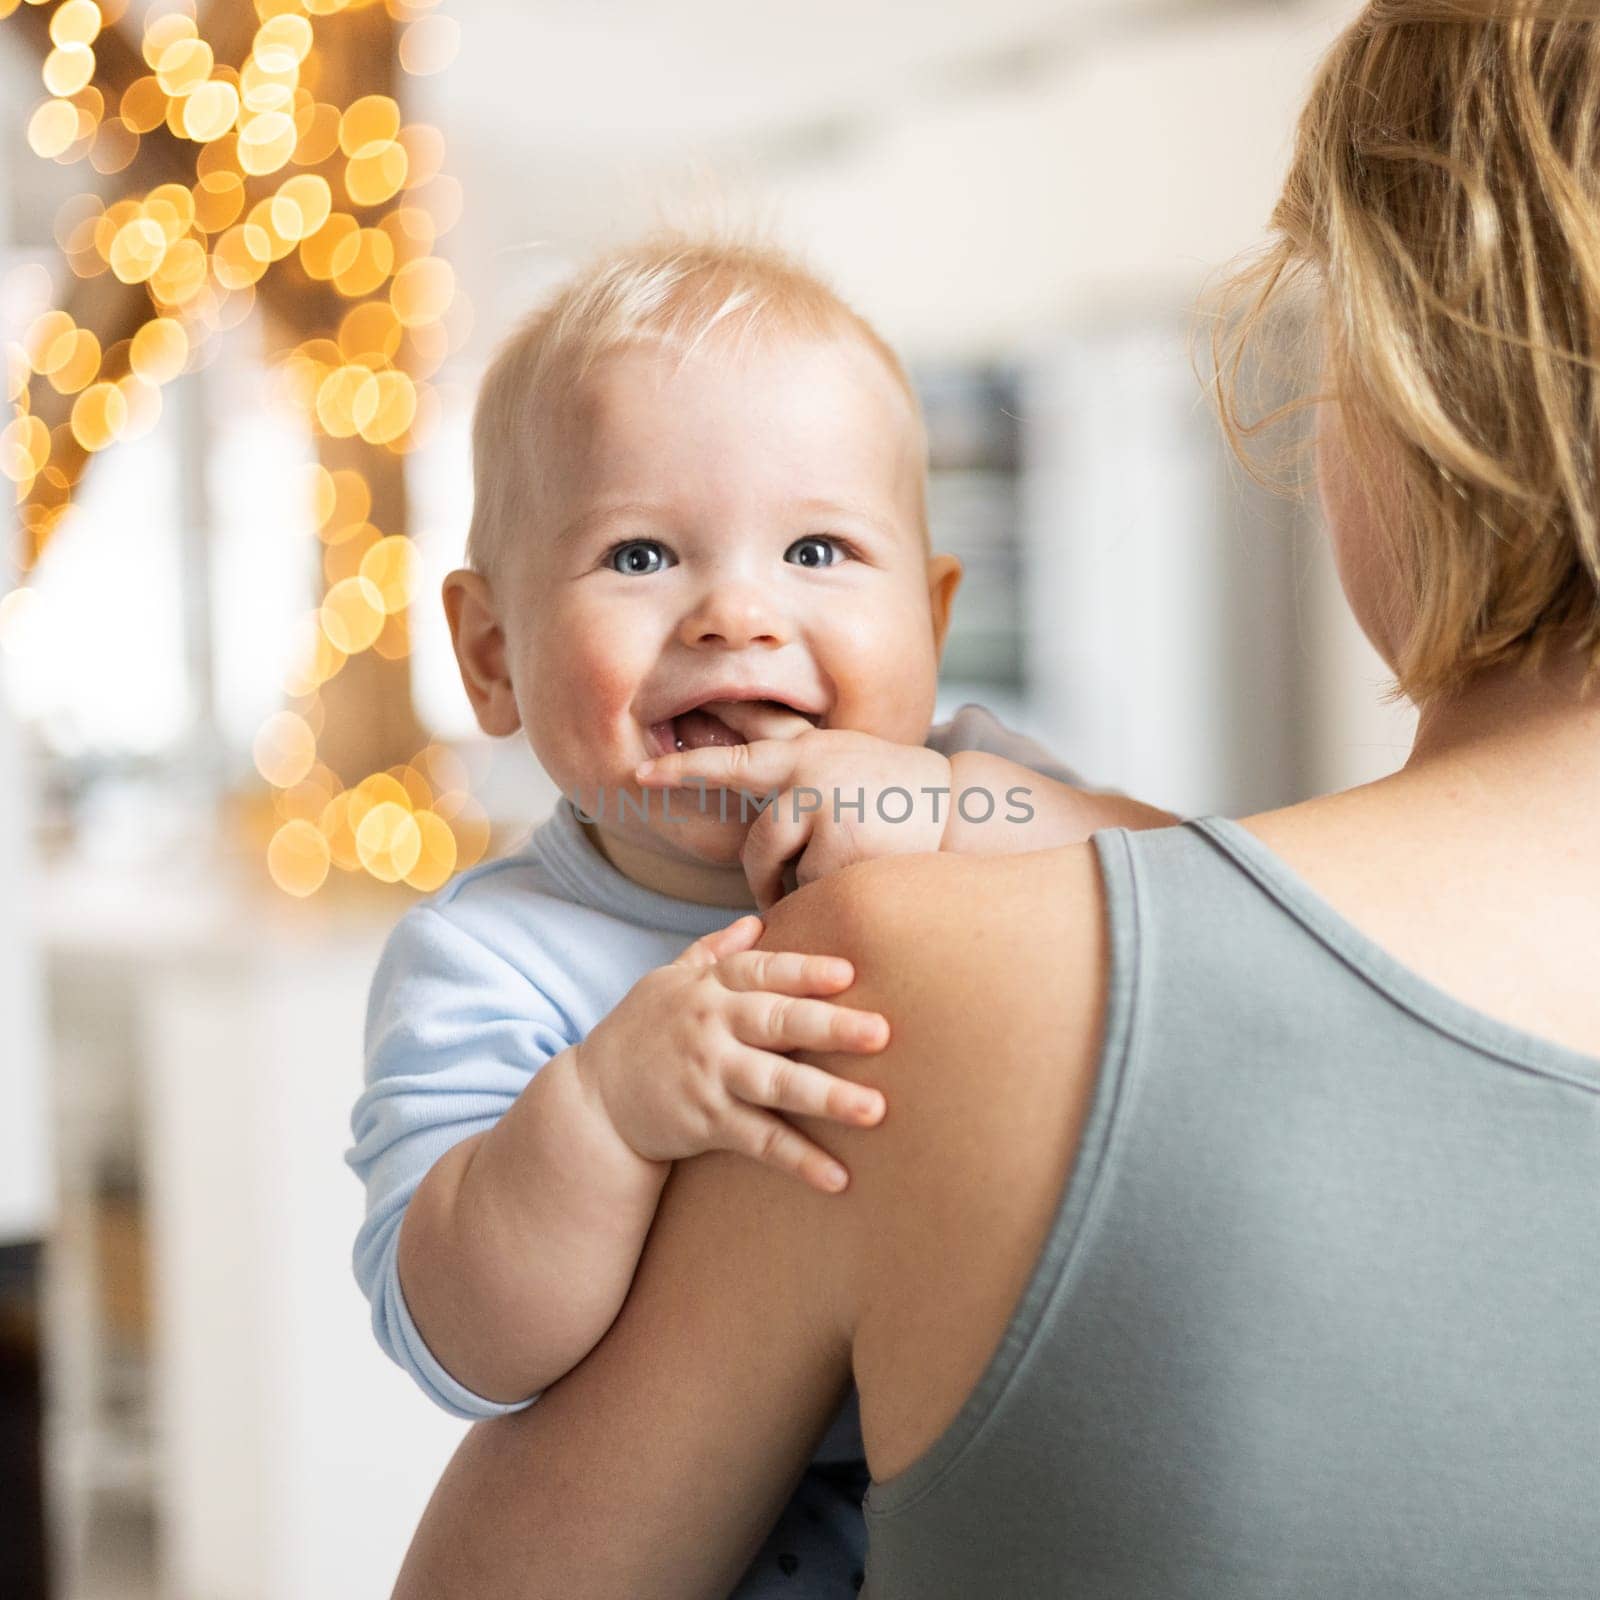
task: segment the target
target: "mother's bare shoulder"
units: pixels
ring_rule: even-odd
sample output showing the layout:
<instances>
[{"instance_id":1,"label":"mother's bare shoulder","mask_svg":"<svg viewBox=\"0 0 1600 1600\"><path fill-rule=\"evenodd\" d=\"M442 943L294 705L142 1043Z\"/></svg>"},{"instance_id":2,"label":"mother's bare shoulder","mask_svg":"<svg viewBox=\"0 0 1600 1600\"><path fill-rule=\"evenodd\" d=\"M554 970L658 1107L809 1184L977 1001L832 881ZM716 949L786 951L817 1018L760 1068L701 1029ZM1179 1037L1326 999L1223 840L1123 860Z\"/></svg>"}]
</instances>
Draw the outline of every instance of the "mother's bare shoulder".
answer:
<instances>
[{"instance_id":1,"label":"mother's bare shoulder","mask_svg":"<svg viewBox=\"0 0 1600 1600\"><path fill-rule=\"evenodd\" d=\"M910 1464L954 1416L995 1349L1041 1249L1075 1153L1096 1077L1107 969L1103 897L1094 847L1088 844L1012 857L904 857L863 864L783 901L768 924L767 944L844 955L856 965L856 985L840 999L887 1015L892 1042L878 1057L817 1056L826 1069L883 1087L890 1110L870 1131L809 1122L805 1131L839 1155L852 1174L839 1219L853 1266L854 1357L870 1466L879 1480Z\"/></svg>"}]
</instances>

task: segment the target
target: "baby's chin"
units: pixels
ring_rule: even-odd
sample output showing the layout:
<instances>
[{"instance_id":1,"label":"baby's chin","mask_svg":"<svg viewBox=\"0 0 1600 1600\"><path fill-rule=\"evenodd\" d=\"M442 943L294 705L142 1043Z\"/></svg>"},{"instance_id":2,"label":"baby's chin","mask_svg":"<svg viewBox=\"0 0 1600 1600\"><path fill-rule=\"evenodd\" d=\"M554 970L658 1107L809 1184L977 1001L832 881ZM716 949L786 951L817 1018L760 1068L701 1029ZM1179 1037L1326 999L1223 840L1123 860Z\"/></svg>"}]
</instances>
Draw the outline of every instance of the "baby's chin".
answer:
<instances>
[{"instance_id":1,"label":"baby's chin","mask_svg":"<svg viewBox=\"0 0 1600 1600\"><path fill-rule=\"evenodd\" d=\"M609 836L668 859L714 867L739 868L741 851L756 814L749 806L741 819L738 793L708 789L624 791L616 788L602 790L592 787L566 791L584 824L597 824Z\"/></svg>"},{"instance_id":2,"label":"baby's chin","mask_svg":"<svg viewBox=\"0 0 1600 1600\"><path fill-rule=\"evenodd\" d=\"M740 866L740 855L754 817L740 820L737 795L728 795L727 820L721 820L716 792L708 794L706 815L698 813L698 797L690 797L683 809L681 822L676 797L670 820L653 811L648 831L649 845L665 854L710 866L736 868Z\"/></svg>"}]
</instances>

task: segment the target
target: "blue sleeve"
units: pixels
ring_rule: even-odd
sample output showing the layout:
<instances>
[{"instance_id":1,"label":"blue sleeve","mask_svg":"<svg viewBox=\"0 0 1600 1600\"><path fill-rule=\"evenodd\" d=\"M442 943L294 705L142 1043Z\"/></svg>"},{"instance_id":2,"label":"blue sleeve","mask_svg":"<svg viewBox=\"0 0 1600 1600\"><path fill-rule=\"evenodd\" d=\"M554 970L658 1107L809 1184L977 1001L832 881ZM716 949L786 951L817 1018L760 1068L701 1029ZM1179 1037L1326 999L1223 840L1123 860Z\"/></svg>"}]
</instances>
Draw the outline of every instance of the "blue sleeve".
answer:
<instances>
[{"instance_id":1,"label":"blue sleeve","mask_svg":"<svg viewBox=\"0 0 1600 1600\"><path fill-rule=\"evenodd\" d=\"M487 1400L458 1383L429 1352L405 1304L397 1269L398 1238L406 1204L434 1162L457 1143L494 1125L541 1066L574 1042L559 1013L521 969L431 905L422 905L405 915L384 948L372 985L366 1020L365 1087L351 1114L353 1144L345 1159L366 1186L366 1215L353 1248L355 1276L371 1307L373 1328L380 1345L438 1405L455 1416L476 1420L524 1409L537 1395L516 1404Z\"/></svg>"}]
</instances>

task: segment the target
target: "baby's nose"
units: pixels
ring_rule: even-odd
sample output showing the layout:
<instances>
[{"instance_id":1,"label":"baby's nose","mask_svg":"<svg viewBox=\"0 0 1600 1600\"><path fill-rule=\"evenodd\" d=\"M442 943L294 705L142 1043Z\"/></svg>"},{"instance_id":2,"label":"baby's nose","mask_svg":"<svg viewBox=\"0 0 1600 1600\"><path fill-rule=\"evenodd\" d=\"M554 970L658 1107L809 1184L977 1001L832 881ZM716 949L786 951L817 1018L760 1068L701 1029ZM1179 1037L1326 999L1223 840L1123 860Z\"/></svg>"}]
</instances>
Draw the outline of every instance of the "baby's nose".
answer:
<instances>
[{"instance_id":1,"label":"baby's nose","mask_svg":"<svg viewBox=\"0 0 1600 1600\"><path fill-rule=\"evenodd\" d=\"M788 642L790 635L788 623L776 606L752 584L720 584L707 590L696 607L685 618L680 633L681 642L694 646L742 648L754 645L780 645Z\"/></svg>"}]
</instances>

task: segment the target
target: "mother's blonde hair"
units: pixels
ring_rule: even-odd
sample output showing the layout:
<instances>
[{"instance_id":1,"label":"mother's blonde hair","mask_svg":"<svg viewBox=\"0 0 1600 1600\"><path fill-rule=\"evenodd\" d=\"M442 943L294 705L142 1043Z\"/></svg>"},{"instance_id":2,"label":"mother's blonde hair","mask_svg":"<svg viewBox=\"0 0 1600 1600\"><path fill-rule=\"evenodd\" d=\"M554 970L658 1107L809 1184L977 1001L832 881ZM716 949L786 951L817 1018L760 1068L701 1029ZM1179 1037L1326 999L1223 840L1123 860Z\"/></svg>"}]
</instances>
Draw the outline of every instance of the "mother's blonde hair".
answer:
<instances>
[{"instance_id":1,"label":"mother's blonde hair","mask_svg":"<svg viewBox=\"0 0 1600 1600\"><path fill-rule=\"evenodd\" d=\"M1338 41L1322 66L1303 116L1268 247L1227 279L1213 341L1220 414L1235 449L1316 398L1336 399L1351 453L1366 478L1412 625L1397 646L1394 692L1422 703L1492 664L1522 658L1535 668L1554 639L1571 637L1600 674L1600 0L1373 0ZM1240 394L1247 351L1308 290L1323 348L1323 391L1251 420Z\"/></svg>"}]
</instances>

